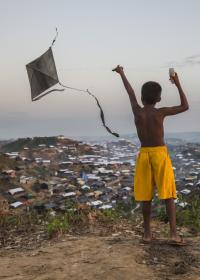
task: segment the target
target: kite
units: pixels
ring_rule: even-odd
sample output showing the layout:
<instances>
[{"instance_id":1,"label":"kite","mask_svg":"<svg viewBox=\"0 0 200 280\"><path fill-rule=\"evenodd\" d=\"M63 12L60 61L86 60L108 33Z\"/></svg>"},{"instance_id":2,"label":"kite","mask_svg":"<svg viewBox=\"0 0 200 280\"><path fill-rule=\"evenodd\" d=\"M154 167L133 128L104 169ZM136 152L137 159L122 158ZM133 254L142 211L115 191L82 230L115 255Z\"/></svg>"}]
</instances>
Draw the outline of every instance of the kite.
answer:
<instances>
[{"instance_id":1,"label":"kite","mask_svg":"<svg viewBox=\"0 0 200 280\"><path fill-rule=\"evenodd\" d=\"M112 132L110 128L106 125L105 120L104 113L97 97L91 93L88 89L84 90L66 86L62 84L59 80L53 55L52 48L55 42L58 35L57 28L56 30L56 35L51 45L48 50L39 57L26 65L26 67L30 84L32 101L36 101L40 99L46 95L52 92L59 91L64 91L65 89L69 89L81 92L87 93L95 99L96 103L100 110L100 115L103 125L108 132L117 137L119 137L119 134L115 132ZM63 88L59 89L51 89L54 85L58 84Z\"/></svg>"}]
</instances>

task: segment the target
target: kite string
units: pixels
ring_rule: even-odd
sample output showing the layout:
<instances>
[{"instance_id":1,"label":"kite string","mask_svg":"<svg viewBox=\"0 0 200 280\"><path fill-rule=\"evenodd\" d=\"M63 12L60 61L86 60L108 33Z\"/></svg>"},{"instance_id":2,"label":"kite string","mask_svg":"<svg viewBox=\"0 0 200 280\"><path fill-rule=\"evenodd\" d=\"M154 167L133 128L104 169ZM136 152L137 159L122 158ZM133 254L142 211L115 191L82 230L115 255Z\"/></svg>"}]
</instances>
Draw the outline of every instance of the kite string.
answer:
<instances>
[{"instance_id":1,"label":"kite string","mask_svg":"<svg viewBox=\"0 0 200 280\"><path fill-rule=\"evenodd\" d=\"M59 81L59 84L63 87L69 89L70 89L81 92L87 92L87 90L80 89L66 86Z\"/></svg>"},{"instance_id":2,"label":"kite string","mask_svg":"<svg viewBox=\"0 0 200 280\"><path fill-rule=\"evenodd\" d=\"M51 47L53 46L56 41L56 40L58 36L58 30L56 26L56 34L52 42Z\"/></svg>"}]
</instances>

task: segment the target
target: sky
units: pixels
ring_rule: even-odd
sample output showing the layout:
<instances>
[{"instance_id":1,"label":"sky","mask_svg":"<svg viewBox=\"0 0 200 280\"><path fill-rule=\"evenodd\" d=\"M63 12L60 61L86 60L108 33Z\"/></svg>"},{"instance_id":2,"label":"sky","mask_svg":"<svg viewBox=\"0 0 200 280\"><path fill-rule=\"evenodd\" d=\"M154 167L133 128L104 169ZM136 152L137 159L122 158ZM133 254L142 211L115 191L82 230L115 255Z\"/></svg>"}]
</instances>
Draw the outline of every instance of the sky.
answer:
<instances>
[{"instance_id":1,"label":"sky","mask_svg":"<svg viewBox=\"0 0 200 280\"><path fill-rule=\"evenodd\" d=\"M88 89L97 96L104 110L107 125L113 130L120 134L135 133L134 119L128 97L119 76L111 71L118 64L122 65L129 80L133 87L140 103L140 93L142 84L147 81L152 80L159 82L162 87L162 100L159 106L171 106L179 104L179 97L176 87L169 82L168 73L168 67L175 67L190 104L190 111L165 119L165 132L200 131L199 115L200 99L199 89L200 85L200 38L199 33L200 19L199 15L200 7L200 1L196 0L187 1L183 0L166 1L162 0L126 0L122 1L114 0L72 0L0 0L0 34L1 38L0 89L1 102L0 107L0 139L31 136L63 135L68 136L98 136L107 134L101 123L98 109L94 100L86 94L67 90L63 92L55 92L35 102L31 101L30 87L25 65L44 53L49 47L55 35L55 28L58 27L59 35L53 49L54 56L60 81L67 86Z\"/></svg>"}]
</instances>

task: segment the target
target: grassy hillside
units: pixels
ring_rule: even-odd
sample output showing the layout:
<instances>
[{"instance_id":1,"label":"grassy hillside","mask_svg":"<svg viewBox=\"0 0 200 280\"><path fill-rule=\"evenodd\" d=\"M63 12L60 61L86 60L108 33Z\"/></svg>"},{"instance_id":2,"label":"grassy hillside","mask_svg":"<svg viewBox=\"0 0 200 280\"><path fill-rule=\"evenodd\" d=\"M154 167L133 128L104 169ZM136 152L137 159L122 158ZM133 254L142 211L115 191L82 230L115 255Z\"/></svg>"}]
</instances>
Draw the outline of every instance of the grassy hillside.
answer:
<instances>
[{"instance_id":1,"label":"grassy hillside","mask_svg":"<svg viewBox=\"0 0 200 280\"><path fill-rule=\"evenodd\" d=\"M0 156L0 171L4 170L5 169L16 169L14 168L18 165L17 164L16 160L8 158L7 156L1 155Z\"/></svg>"}]
</instances>

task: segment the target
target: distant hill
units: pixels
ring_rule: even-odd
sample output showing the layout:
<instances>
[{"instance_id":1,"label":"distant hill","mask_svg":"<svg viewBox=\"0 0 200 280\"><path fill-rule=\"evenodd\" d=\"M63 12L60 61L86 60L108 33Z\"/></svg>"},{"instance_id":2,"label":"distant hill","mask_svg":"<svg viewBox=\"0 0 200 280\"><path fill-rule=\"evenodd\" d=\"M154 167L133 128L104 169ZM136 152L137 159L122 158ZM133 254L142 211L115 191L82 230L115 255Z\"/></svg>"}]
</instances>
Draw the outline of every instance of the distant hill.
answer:
<instances>
[{"instance_id":1,"label":"distant hill","mask_svg":"<svg viewBox=\"0 0 200 280\"><path fill-rule=\"evenodd\" d=\"M3 153L10 152L19 152L25 148L25 147L30 148L37 148L39 144L40 145L45 144L46 146L55 145L59 142L65 144L69 144L76 143L78 142L70 139L59 139L58 137L54 136L51 137L43 137L25 138L20 138L16 140L1 146L0 148L0 152L5 152Z\"/></svg>"},{"instance_id":2,"label":"distant hill","mask_svg":"<svg viewBox=\"0 0 200 280\"><path fill-rule=\"evenodd\" d=\"M166 139L168 143L169 141L174 143L183 142L181 141L195 143L200 143L200 132L182 132L172 133L166 132L165 135L165 139ZM134 143L139 143L139 140L136 133L134 132L132 133L124 134L120 134L120 138L116 138L110 135L98 136L87 136L75 137L75 139L79 139L83 141L94 142L114 141L117 141L122 138L126 139L133 142Z\"/></svg>"},{"instance_id":3,"label":"distant hill","mask_svg":"<svg viewBox=\"0 0 200 280\"><path fill-rule=\"evenodd\" d=\"M0 150L1 148L1 147L13 141L14 140L0 140Z\"/></svg>"},{"instance_id":4,"label":"distant hill","mask_svg":"<svg viewBox=\"0 0 200 280\"><path fill-rule=\"evenodd\" d=\"M181 132L177 133L166 133L166 139L177 139L187 142L196 143L200 143L200 132Z\"/></svg>"},{"instance_id":5,"label":"distant hill","mask_svg":"<svg viewBox=\"0 0 200 280\"><path fill-rule=\"evenodd\" d=\"M37 145L45 144L46 146L55 145L58 143L65 145L73 144L77 144L81 141L88 143L97 142L102 143L100 142L109 141L117 141L122 139L126 139L133 142L134 143L139 143L138 136L134 133L132 134L128 134L120 135L122 136L118 139L113 137L109 135L100 137L98 136L88 137L90 136L84 136L75 138L75 140L65 138L63 139L56 136L48 137L20 138L16 140L0 141L0 152L19 152L24 149L24 147L32 148L36 148L39 146ZM200 143L200 132L186 132L184 133L166 133L165 138L167 143L176 145L181 143L182 142Z\"/></svg>"}]
</instances>

